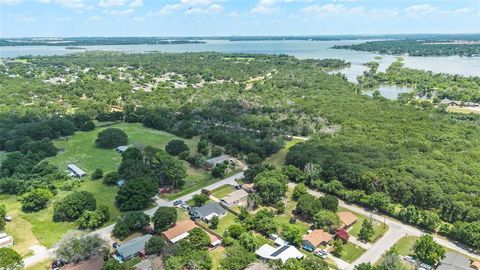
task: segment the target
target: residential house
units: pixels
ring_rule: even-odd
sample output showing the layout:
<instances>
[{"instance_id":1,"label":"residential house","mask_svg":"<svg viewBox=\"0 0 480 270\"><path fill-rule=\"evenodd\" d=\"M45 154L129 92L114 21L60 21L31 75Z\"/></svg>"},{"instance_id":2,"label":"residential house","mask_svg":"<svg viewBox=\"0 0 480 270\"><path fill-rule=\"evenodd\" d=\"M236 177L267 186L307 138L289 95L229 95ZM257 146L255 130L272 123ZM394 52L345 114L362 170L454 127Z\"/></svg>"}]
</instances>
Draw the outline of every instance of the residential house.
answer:
<instances>
[{"instance_id":1,"label":"residential house","mask_svg":"<svg viewBox=\"0 0 480 270\"><path fill-rule=\"evenodd\" d=\"M304 235L303 242L303 248L311 252L313 251L321 245L326 245L333 239L332 235L322 230L314 230L305 236Z\"/></svg>"},{"instance_id":2,"label":"residential house","mask_svg":"<svg viewBox=\"0 0 480 270\"><path fill-rule=\"evenodd\" d=\"M2 232L1 234L0 232L0 248L8 247L13 246L14 242L14 240L12 236L7 235L7 234Z\"/></svg>"},{"instance_id":3,"label":"residential house","mask_svg":"<svg viewBox=\"0 0 480 270\"><path fill-rule=\"evenodd\" d=\"M86 175L86 173L84 171L74 164L68 164L67 167L69 172L69 176L76 177L80 178Z\"/></svg>"},{"instance_id":4,"label":"residential house","mask_svg":"<svg viewBox=\"0 0 480 270\"><path fill-rule=\"evenodd\" d=\"M122 154L128 149L128 146L118 146L116 149L116 151Z\"/></svg>"},{"instance_id":5,"label":"residential house","mask_svg":"<svg viewBox=\"0 0 480 270\"><path fill-rule=\"evenodd\" d=\"M337 230L335 236L336 239L340 239L345 243L347 243L349 239L350 235L349 234L346 230L347 229L341 228Z\"/></svg>"},{"instance_id":6,"label":"residential house","mask_svg":"<svg viewBox=\"0 0 480 270\"><path fill-rule=\"evenodd\" d=\"M436 269L439 270L471 270L471 262L469 259L462 255L458 253L454 252L447 252L444 258Z\"/></svg>"},{"instance_id":7,"label":"residential house","mask_svg":"<svg viewBox=\"0 0 480 270\"><path fill-rule=\"evenodd\" d=\"M229 207L231 207L247 200L248 194L245 190L241 189L239 189L232 192L221 199L221 202L225 205Z\"/></svg>"},{"instance_id":8,"label":"residential house","mask_svg":"<svg viewBox=\"0 0 480 270\"><path fill-rule=\"evenodd\" d=\"M101 256L96 256L94 257L89 259L85 261L82 261L76 264L69 264L61 268L63 270L99 270L103 269L104 263L103 257Z\"/></svg>"},{"instance_id":9,"label":"residential house","mask_svg":"<svg viewBox=\"0 0 480 270\"><path fill-rule=\"evenodd\" d=\"M280 261L285 262L289 259L293 258L300 259L304 257L304 255L296 248L294 246L288 245L277 247L270 246L269 244L264 244L264 245L259 248L259 249L255 251L256 255L265 260L282 260Z\"/></svg>"},{"instance_id":10,"label":"residential house","mask_svg":"<svg viewBox=\"0 0 480 270\"><path fill-rule=\"evenodd\" d=\"M223 155L209 159L205 162L204 167L206 170L210 170L214 168L217 164L220 164L226 162L230 164L234 164L236 163L234 159L231 157L227 155Z\"/></svg>"},{"instance_id":11,"label":"residential house","mask_svg":"<svg viewBox=\"0 0 480 270\"><path fill-rule=\"evenodd\" d=\"M189 235L189 232L195 228L201 228L191 220L184 220L186 221L177 222L175 226L163 232L162 231L162 235L168 242L173 244L185 238ZM208 236L209 236L211 241L210 245L213 247L217 246L221 244L221 240L219 238L212 234L208 232L206 232Z\"/></svg>"},{"instance_id":12,"label":"residential house","mask_svg":"<svg viewBox=\"0 0 480 270\"><path fill-rule=\"evenodd\" d=\"M143 253L144 251L145 244L149 241L152 236L153 235L147 234L146 235L140 236L130 240L124 243L118 247L116 249L116 253L119 258L123 261L128 260L139 255Z\"/></svg>"},{"instance_id":13,"label":"residential house","mask_svg":"<svg viewBox=\"0 0 480 270\"><path fill-rule=\"evenodd\" d=\"M345 212L338 212L337 214L341 222L341 227L347 229L353 225L357 220L357 217L351 212L343 211Z\"/></svg>"},{"instance_id":14,"label":"residential house","mask_svg":"<svg viewBox=\"0 0 480 270\"><path fill-rule=\"evenodd\" d=\"M219 217L219 218L224 216L226 214L226 210L216 202L212 202L199 207L192 207L190 211L191 216L196 219L201 219L208 222L215 216Z\"/></svg>"}]
</instances>

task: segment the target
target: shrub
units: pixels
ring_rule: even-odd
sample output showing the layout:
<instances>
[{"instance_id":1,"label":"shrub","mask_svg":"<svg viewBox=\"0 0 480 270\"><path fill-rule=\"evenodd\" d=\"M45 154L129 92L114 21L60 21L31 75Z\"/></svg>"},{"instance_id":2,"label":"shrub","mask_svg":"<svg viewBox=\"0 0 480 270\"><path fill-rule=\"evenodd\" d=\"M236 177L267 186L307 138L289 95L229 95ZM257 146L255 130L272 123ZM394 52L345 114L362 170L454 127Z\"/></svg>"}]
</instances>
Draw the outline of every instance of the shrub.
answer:
<instances>
[{"instance_id":1,"label":"shrub","mask_svg":"<svg viewBox=\"0 0 480 270\"><path fill-rule=\"evenodd\" d=\"M183 140L172 140L168 142L168 143L165 147L165 151L171 155L177 155L183 152L188 152L189 150L189 148Z\"/></svg>"},{"instance_id":2,"label":"shrub","mask_svg":"<svg viewBox=\"0 0 480 270\"><path fill-rule=\"evenodd\" d=\"M53 197L53 193L50 190L42 188L37 188L27 193L23 196L21 200L22 206L22 210L25 211L38 211L47 207L49 200Z\"/></svg>"},{"instance_id":3,"label":"shrub","mask_svg":"<svg viewBox=\"0 0 480 270\"><path fill-rule=\"evenodd\" d=\"M80 217L84 212L88 210L92 211L96 209L96 201L92 194L85 191L77 191L68 195L63 199L54 205L53 219L55 222L68 221L74 221Z\"/></svg>"},{"instance_id":4,"label":"shrub","mask_svg":"<svg viewBox=\"0 0 480 270\"><path fill-rule=\"evenodd\" d=\"M95 142L96 146L102 148L112 149L119 146L128 144L128 137L126 133L122 130L117 128L107 128L99 133L97 138Z\"/></svg>"}]
</instances>

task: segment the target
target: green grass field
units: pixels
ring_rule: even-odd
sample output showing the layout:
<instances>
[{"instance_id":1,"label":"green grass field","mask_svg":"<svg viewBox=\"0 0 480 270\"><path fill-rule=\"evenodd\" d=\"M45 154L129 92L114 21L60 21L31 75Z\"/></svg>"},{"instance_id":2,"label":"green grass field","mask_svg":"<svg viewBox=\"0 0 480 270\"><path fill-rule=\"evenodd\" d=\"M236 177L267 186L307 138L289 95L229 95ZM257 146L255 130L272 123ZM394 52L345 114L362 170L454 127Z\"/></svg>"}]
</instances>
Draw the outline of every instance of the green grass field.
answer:
<instances>
[{"instance_id":1,"label":"green grass field","mask_svg":"<svg viewBox=\"0 0 480 270\"><path fill-rule=\"evenodd\" d=\"M105 205L109 207L110 213L110 222L115 222L120 213L119 209L114 205L115 197L117 193L117 187L113 186L107 186L102 183L102 180L97 180L93 181L91 180L87 180L82 183L79 189L85 191L89 192L93 194L97 201L97 205Z\"/></svg>"},{"instance_id":2,"label":"green grass field","mask_svg":"<svg viewBox=\"0 0 480 270\"><path fill-rule=\"evenodd\" d=\"M6 152L2 151L0 151L0 166L3 161L4 159L5 161L6 156Z\"/></svg>"},{"instance_id":3,"label":"green grass field","mask_svg":"<svg viewBox=\"0 0 480 270\"><path fill-rule=\"evenodd\" d=\"M225 253L224 255L225 249L223 246L221 246L214 249L209 252L212 259L212 270L216 270L219 269L220 264L223 259L225 258Z\"/></svg>"},{"instance_id":4,"label":"green grass field","mask_svg":"<svg viewBox=\"0 0 480 270\"><path fill-rule=\"evenodd\" d=\"M276 167L280 167L284 165L286 154L287 154L289 149L297 143L299 142L303 142L303 140L297 139L293 139L293 140L286 142L285 146L280 150L276 153L267 158L264 162L264 163L273 165Z\"/></svg>"},{"instance_id":5,"label":"green grass field","mask_svg":"<svg viewBox=\"0 0 480 270\"><path fill-rule=\"evenodd\" d=\"M394 246L397 251L399 255L405 256L411 254L412 252L412 248L415 242L418 238L419 237L413 236L405 236L397 241Z\"/></svg>"},{"instance_id":6,"label":"green grass field","mask_svg":"<svg viewBox=\"0 0 480 270\"><path fill-rule=\"evenodd\" d=\"M344 244L344 249L342 253L341 259L342 259L347 262L351 263L361 256L366 250L349 242L345 246Z\"/></svg>"},{"instance_id":7,"label":"green grass field","mask_svg":"<svg viewBox=\"0 0 480 270\"><path fill-rule=\"evenodd\" d=\"M223 234L228 227L236 222L236 218L238 218L233 214L227 211L226 215L220 218L219 221L218 227L214 231L221 235L223 235Z\"/></svg>"},{"instance_id":8,"label":"green grass field","mask_svg":"<svg viewBox=\"0 0 480 270\"><path fill-rule=\"evenodd\" d=\"M235 189L232 185L226 184L211 191L211 195L219 199L223 198L224 197L234 191L235 191Z\"/></svg>"}]
</instances>

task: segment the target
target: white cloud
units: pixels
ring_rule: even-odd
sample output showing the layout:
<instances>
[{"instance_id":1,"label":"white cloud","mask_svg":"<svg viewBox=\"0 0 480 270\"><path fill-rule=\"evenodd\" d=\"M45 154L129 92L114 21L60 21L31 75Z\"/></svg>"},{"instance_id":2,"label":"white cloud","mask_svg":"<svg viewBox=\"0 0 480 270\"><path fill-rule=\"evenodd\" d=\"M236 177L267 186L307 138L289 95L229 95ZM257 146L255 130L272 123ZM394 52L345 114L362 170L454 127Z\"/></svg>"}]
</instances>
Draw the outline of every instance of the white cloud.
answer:
<instances>
[{"instance_id":1,"label":"white cloud","mask_svg":"<svg viewBox=\"0 0 480 270\"><path fill-rule=\"evenodd\" d=\"M115 7L124 6L125 4L125 0L100 0L99 4L97 4L101 7L106 8Z\"/></svg>"},{"instance_id":2,"label":"white cloud","mask_svg":"<svg viewBox=\"0 0 480 270\"><path fill-rule=\"evenodd\" d=\"M63 7L80 10L84 8L85 6L83 2L83 0L55 0L55 2Z\"/></svg>"},{"instance_id":3,"label":"white cloud","mask_svg":"<svg viewBox=\"0 0 480 270\"><path fill-rule=\"evenodd\" d=\"M252 14L253 13L260 14L269 14L278 12L278 8L274 5L279 1L275 0L260 0L255 7L251 9Z\"/></svg>"},{"instance_id":4,"label":"white cloud","mask_svg":"<svg viewBox=\"0 0 480 270\"><path fill-rule=\"evenodd\" d=\"M88 21L100 21L104 19L100 16L96 15L94 16L92 16L88 18Z\"/></svg>"},{"instance_id":5,"label":"white cloud","mask_svg":"<svg viewBox=\"0 0 480 270\"><path fill-rule=\"evenodd\" d=\"M419 5L413 5L406 8L405 7L405 12L408 14L412 15L423 14L427 14L431 13L437 9L433 6L429 4L421 4Z\"/></svg>"},{"instance_id":6,"label":"white cloud","mask_svg":"<svg viewBox=\"0 0 480 270\"><path fill-rule=\"evenodd\" d=\"M128 5L133 8L138 8L143 6L143 0L134 0Z\"/></svg>"},{"instance_id":7,"label":"white cloud","mask_svg":"<svg viewBox=\"0 0 480 270\"><path fill-rule=\"evenodd\" d=\"M37 19L29 15L22 13L11 13L13 14L8 14L8 17L16 21L23 22L33 22L37 20Z\"/></svg>"},{"instance_id":8,"label":"white cloud","mask_svg":"<svg viewBox=\"0 0 480 270\"><path fill-rule=\"evenodd\" d=\"M17 4L21 2L21 0L0 0L0 4L12 5Z\"/></svg>"},{"instance_id":9,"label":"white cloud","mask_svg":"<svg viewBox=\"0 0 480 270\"><path fill-rule=\"evenodd\" d=\"M473 9L469 8L459 8L461 9L457 9L452 12L459 14L469 13L473 11Z\"/></svg>"},{"instance_id":10,"label":"white cloud","mask_svg":"<svg viewBox=\"0 0 480 270\"><path fill-rule=\"evenodd\" d=\"M112 10L108 11L109 14L114 15L124 16L132 14L134 11L134 9L130 8L129 9L121 10Z\"/></svg>"},{"instance_id":11,"label":"white cloud","mask_svg":"<svg viewBox=\"0 0 480 270\"><path fill-rule=\"evenodd\" d=\"M181 0L177 3L173 4L168 4L164 6L157 12L152 12L148 13L148 16L158 16L172 13L180 10L184 10L186 14L205 13L219 13L223 11L223 6L214 3L222 0Z\"/></svg>"},{"instance_id":12,"label":"white cloud","mask_svg":"<svg viewBox=\"0 0 480 270\"><path fill-rule=\"evenodd\" d=\"M341 4L327 4L322 6L316 5L307 6L301 10L302 12L307 13L324 16L332 15L347 14L354 14L358 15L364 13L364 8L362 7L357 7L349 8Z\"/></svg>"}]
</instances>

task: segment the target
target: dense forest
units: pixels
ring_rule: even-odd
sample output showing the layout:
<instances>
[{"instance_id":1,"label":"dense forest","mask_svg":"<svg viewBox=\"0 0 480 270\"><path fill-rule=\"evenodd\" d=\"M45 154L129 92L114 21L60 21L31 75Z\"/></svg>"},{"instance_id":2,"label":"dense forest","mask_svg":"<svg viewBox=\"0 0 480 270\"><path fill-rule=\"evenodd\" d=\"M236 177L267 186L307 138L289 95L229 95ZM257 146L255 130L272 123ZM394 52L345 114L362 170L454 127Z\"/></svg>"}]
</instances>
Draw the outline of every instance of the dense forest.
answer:
<instances>
[{"instance_id":1,"label":"dense forest","mask_svg":"<svg viewBox=\"0 0 480 270\"><path fill-rule=\"evenodd\" d=\"M92 120L140 122L149 127L170 132L186 138L201 135L215 144L223 146L228 154L245 157L250 164L256 164L282 147L285 135L304 135L313 139L293 146L287 156L287 163L310 174L309 185L355 202L398 216L398 207L412 205L455 225L443 230L446 234L454 229L453 237L477 249L480 210L479 119L473 116L466 117L408 106L381 98L371 98L358 93L355 86L338 75L328 75L324 69L330 65L345 65L340 61L299 60L285 55L272 56L241 54L197 53L167 54L158 53L134 54L92 52L65 56L6 59L0 70L0 98L4 101L0 105L0 150L10 152L1 167L0 191L17 194L40 185L48 187L53 179L57 180L55 170L41 160L55 154L51 139L81 130L90 130Z\"/></svg>"},{"instance_id":2,"label":"dense forest","mask_svg":"<svg viewBox=\"0 0 480 270\"><path fill-rule=\"evenodd\" d=\"M424 40L412 40L408 39L400 40L370 41L364 43L352 45L335 45L333 49L348 49L360 51L366 51L384 54L402 55L405 54L412 56L450 56L454 55L463 56L476 56L480 55L480 38L472 40L464 39L457 40L453 39L437 40L430 39Z\"/></svg>"}]
</instances>

